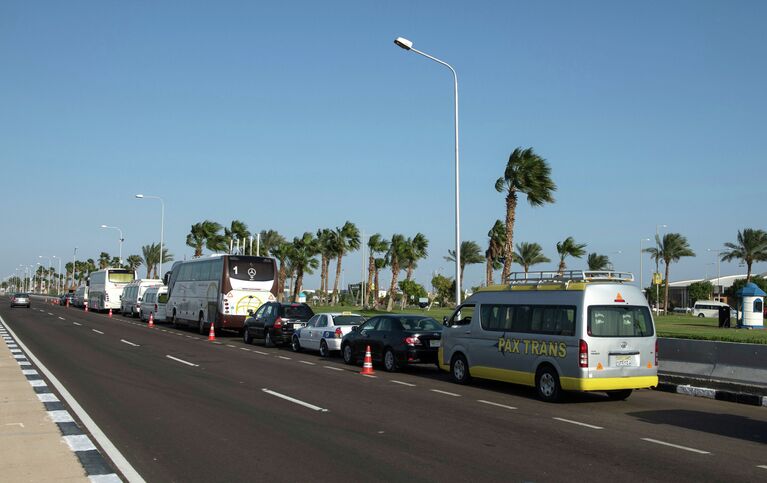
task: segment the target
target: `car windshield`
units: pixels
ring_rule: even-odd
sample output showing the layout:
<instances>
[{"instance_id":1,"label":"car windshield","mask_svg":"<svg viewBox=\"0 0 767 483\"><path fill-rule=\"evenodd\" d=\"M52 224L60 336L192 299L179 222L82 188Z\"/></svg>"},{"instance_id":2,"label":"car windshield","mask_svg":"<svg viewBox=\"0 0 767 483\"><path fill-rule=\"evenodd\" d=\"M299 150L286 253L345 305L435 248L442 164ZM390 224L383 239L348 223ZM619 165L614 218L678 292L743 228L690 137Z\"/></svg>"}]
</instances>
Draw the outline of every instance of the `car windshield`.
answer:
<instances>
[{"instance_id":1,"label":"car windshield","mask_svg":"<svg viewBox=\"0 0 767 483\"><path fill-rule=\"evenodd\" d=\"M303 318L307 319L311 318L314 314L310 307L303 305L289 305L285 306L282 306L282 316L288 318Z\"/></svg>"},{"instance_id":2,"label":"car windshield","mask_svg":"<svg viewBox=\"0 0 767 483\"><path fill-rule=\"evenodd\" d=\"M400 321L402 325L404 330L421 331L441 331L443 326L435 320L431 318L401 318Z\"/></svg>"},{"instance_id":3,"label":"car windshield","mask_svg":"<svg viewBox=\"0 0 767 483\"><path fill-rule=\"evenodd\" d=\"M588 334L595 337L643 337L652 336L654 332L651 316L647 307L639 306L591 306L588 310Z\"/></svg>"},{"instance_id":4,"label":"car windshield","mask_svg":"<svg viewBox=\"0 0 767 483\"><path fill-rule=\"evenodd\" d=\"M362 316L352 315L348 315L346 316L337 316L333 317L333 324L336 326L346 326L359 325L366 321Z\"/></svg>"}]
</instances>

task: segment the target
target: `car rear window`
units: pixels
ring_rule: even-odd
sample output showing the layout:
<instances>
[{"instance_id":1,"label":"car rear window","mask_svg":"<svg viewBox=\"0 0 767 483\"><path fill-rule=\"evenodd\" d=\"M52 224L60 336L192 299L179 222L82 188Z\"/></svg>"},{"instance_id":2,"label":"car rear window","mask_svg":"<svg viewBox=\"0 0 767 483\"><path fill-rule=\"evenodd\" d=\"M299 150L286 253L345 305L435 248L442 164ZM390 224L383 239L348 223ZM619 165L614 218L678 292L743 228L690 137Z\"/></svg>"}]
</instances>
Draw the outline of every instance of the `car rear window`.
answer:
<instances>
[{"instance_id":1,"label":"car rear window","mask_svg":"<svg viewBox=\"0 0 767 483\"><path fill-rule=\"evenodd\" d=\"M654 334L652 319L648 308L643 306L614 306L592 306L588 308L588 335L596 337L648 337Z\"/></svg>"},{"instance_id":2,"label":"car rear window","mask_svg":"<svg viewBox=\"0 0 767 483\"><path fill-rule=\"evenodd\" d=\"M333 322L335 326L344 326L359 325L366 321L362 316L337 316L333 318Z\"/></svg>"},{"instance_id":3,"label":"car rear window","mask_svg":"<svg viewBox=\"0 0 767 483\"><path fill-rule=\"evenodd\" d=\"M27 298L30 296L26 293L19 293L14 295L16 296L14 297L21 298Z\"/></svg>"},{"instance_id":4,"label":"car rear window","mask_svg":"<svg viewBox=\"0 0 767 483\"><path fill-rule=\"evenodd\" d=\"M286 306L282 306L281 311L283 317L290 318L311 318L314 314L310 307L303 305L288 305Z\"/></svg>"},{"instance_id":5,"label":"car rear window","mask_svg":"<svg viewBox=\"0 0 767 483\"><path fill-rule=\"evenodd\" d=\"M430 318L415 319L417 318L404 318L400 320L404 330L427 331L438 331L442 330L442 325L435 320Z\"/></svg>"}]
</instances>

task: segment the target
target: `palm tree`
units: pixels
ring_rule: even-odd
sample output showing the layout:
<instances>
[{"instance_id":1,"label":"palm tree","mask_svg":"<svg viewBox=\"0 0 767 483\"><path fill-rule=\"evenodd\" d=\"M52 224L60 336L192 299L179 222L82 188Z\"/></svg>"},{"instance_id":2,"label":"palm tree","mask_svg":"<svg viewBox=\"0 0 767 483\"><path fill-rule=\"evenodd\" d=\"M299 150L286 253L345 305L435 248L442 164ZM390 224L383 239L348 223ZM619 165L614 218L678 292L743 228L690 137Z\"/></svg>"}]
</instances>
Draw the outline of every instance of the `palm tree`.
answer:
<instances>
[{"instance_id":1,"label":"palm tree","mask_svg":"<svg viewBox=\"0 0 767 483\"><path fill-rule=\"evenodd\" d=\"M288 255L292 266L296 273L296 279L293 291L293 299L296 303L302 287L304 274L312 274L315 269L319 266L319 262L315 257L319 252L319 248L318 243L311 232L305 232L301 238L294 237L291 250Z\"/></svg>"},{"instance_id":2,"label":"palm tree","mask_svg":"<svg viewBox=\"0 0 767 483\"><path fill-rule=\"evenodd\" d=\"M543 254L542 246L534 242L530 243L526 242L522 242L516 245L516 253L513 255L514 259L512 261L522 266L525 273L528 273L531 266L542 263L549 263L551 260Z\"/></svg>"},{"instance_id":3,"label":"palm tree","mask_svg":"<svg viewBox=\"0 0 767 483\"><path fill-rule=\"evenodd\" d=\"M406 240L404 236L400 234L393 234L386 256L386 262L391 267L392 271L391 285L389 291L389 299L387 305L387 311L391 312L393 308L395 293L397 286L397 281L401 267L400 262L406 251Z\"/></svg>"},{"instance_id":4,"label":"palm tree","mask_svg":"<svg viewBox=\"0 0 767 483\"><path fill-rule=\"evenodd\" d=\"M277 301L282 302L284 297L284 288L287 275L287 261L289 257L292 245L283 239L283 241L272 246L269 250L269 254L279 262L279 266L277 280L278 291L277 296Z\"/></svg>"},{"instance_id":5,"label":"palm tree","mask_svg":"<svg viewBox=\"0 0 767 483\"><path fill-rule=\"evenodd\" d=\"M682 257L695 256L695 254L689 246L687 239L682 235L678 233L668 233L663 236L662 240L656 234L656 245L659 247L661 259L665 262L665 277L664 300L664 313L667 313L668 306L669 272L670 264L677 261Z\"/></svg>"},{"instance_id":6,"label":"palm tree","mask_svg":"<svg viewBox=\"0 0 767 483\"><path fill-rule=\"evenodd\" d=\"M143 260L141 256L137 255L131 255L126 258L126 262L128 269L135 271L140 267L143 262Z\"/></svg>"},{"instance_id":7,"label":"palm tree","mask_svg":"<svg viewBox=\"0 0 767 483\"><path fill-rule=\"evenodd\" d=\"M485 261L485 257L482 255L482 251L479 245L473 241L462 241L460 248L461 252L460 267L460 282L462 287L465 269L466 265L481 263ZM445 260L455 262L455 250L448 250L448 256L444 257Z\"/></svg>"},{"instance_id":8,"label":"palm tree","mask_svg":"<svg viewBox=\"0 0 767 483\"><path fill-rule=\"evenodd\" d=\"M495 184L496 191L506 193L506 218L505 222L506 230L506 235L503 253L504 261L502 276L502 283L507 283L513 258L513 233L518 196L521 193L526 195L528 203L534 207L554 202L553 193L556 189L556 185L550 178L550 168L545 159L535 154L532 148L516 148L509 157L503 176L498 179Z\"/></svg>"},{"instance_id":9,"label":"palm tree","mask_svg":"<svg viewBox=\"0 0 767 483\"><path fill-rule=\"evenodd\" d=\"M600 271L609 270L611 264L607 255L602 255L595 253L589 253L587 259L588 269L594 271Z\"/></svg>"},{"instance_id":10,"label":"palm tree","mask_svg":"<svg viewBox=\"0 0 767 483\"><path fill-rule=\"evenodd\" d=\"M164 275L157 273L160 263L160 243L153 243L149 245L142 246L143 261L147 268L147 278L152 278L156 279ZM162 263L164 264L174 260L174 256L170 254L167 248L163 246L162 253Z\"/></svg>"},{"instance_id":11,"label":"palm tree","mask_svg":"<svg viewBox=\"0 0 767 483\"><path fill-rule=\"evenodd\" d=\"M233 220L228 228L224 226L224 236L223 240L227 251L230 246L234 246L236 240L242 241L241 253L245 254L245 241L250 237L250 233L245 223L239 220ZM231 252L235 248L232 248Z\"/></svg>"},{"instance_id":12,"label":"palm tree","mask_svg":"<svg viewBox=\"0 0 767 483\"><path fill-rule=\"evenodd\" d=\"M155 265L158 261L155 256L154 249L154 244L142 246L142 254L143 262L146 267L146 277L151 279L150 275Z\"/></svg>"},{"instance_id":13,"label":"palm tree","mask_svg":"<svg viewBox=\"0 0 767 483\"><path fill-rule=\"evenodd\" d=\"M320 266L321 271L320 276L320 301L325 304L328 291L329 277L329 260L337 255L337 232L331 229L324 228L317 231L316 236L319 248L319 252L321 257Z\"/></svg>"},{"instance_id":14,"label":"palm tree","mask_svg":"<svg viewBox=\"0 0 767 483\"><path fill-rule=\"evenodd\" d=\"M273 248L285 242L285 238L276 231L270 229L268 230L261 230L259 237L260 238L259 245L259 253L270 254Z\"/></svg>"},{"instance_id":15,"label":"palm tree","mask_svg":"<svg viewBox=\"0 0 767 483\"><path fill-rule=\"evenodd\" d=\"M332 302L335 306L339 299L339 283L342 271L342 259L345 254L359 249L361 245L360 232L354 223L348 221L340 228L336 228L336 250L337 254L336 275L334 283L333 296Z\"/></svg>"},{"instance_id":16,"label":"palm tree","mask_svg":"<svg viewBox=\"0 0 767 483\"><path fill-rule=\"evenodd\" d=\"M412 239L408 238L406 241L406 249L402 260L406 266L406 278L407 282L412 280L414 270L417 266L417 262L427 257L428 253L427 251L429 242L425 235L419 232Z\"/></svg>"},{"instance_id":17,"label":"palm tree","mask_svg":"<svg viewBox=\"0 0 767 483\"><path fill-rule=\"evenodd\" d=\"M569 256L576 258L581 258L586 252L585 250L586 244L580 244L576 243L573 237L568 237L562 242L557 242L556 247L558 253L560 257L560 261L558 269L559 273L563 273L566 268L565 259Z\"/></svg>"},{"instance_id":18,"label":"palm tree","mask_svg":"<svg viewBox=\"0 0 767 483\"><path fill-rule=\"evenodd\" d=\"M99 269L101 269L108 268L112 257L106 252L101 252L99 256Z\"/></svg>"},{"instance_id":19,"label":"palm tree","mask_svg":"<svg viewBox=\"0 0 767 483\"><path fill-rule=\"evenodd\" d=\"M752 265L754 262L767 261L767 232L757 229L745 228L742 232L739 230L737 236L737 243L728 242L723 245L729 250L722 252L721 261L729 262L733 259L741 259L747 266L747 282L751 281Z\"/></svg>"},{"instance_id":20,"label":"palm tree","mask_svg":"<svg viewBox=\"0 0 767 483\"><path fill-rule=\"evenodd\" d=\"M373 284L373 275L378 273L376 266L376 253L385 253L388 249L389 242L382 237L380 233L373 234L375 235L370 236L367 243L369 256L368 263L368 273L367 284L368 290L367 299L369 304L372 299L374 307L376 305L376 301L373 297L373 293L378 290L377 279L374 286Z\"/></svg>"},{"instance_id":21,"label":"palm tree","mask_svg":"<svg viewBox=\"0 0 767 483\"><path fill-rule=\"evenodd\" d=\"M227 243L224 238L220 233L222 226L214 221L206 220L198 223L191 226L191 230L186 239L186 244L195 249L194 257L198 257L202 255L203 247L207 247L210 251L221 252L227 250Z\"/></svg>"},{"instance_id":22,"label":"palm tree","mask_svg":"<svg viewBox=\"0 0 767 483\"><path fill-rule=\"evenodd\" d=\"M373 300L373 308L376 309L378 308L378 293L380 286L379 281L379 277L380 271L388 266L388 262L385 256L383 257L376 258L374 262L375 266L374 281L374 287L371 296ZM387 252L388 250L388 244L387 246Z\"/></svg>"},{"instance_id":23,"label":"palm tree","mask_svg":"<svg viewBox=\"0 0 767 483\"><path fill-rule=\"evenodd\" d=\"M506 234L506 229L504 223L500 220L496 220L493 226L488 233L488 248L485 252L486 266L486 286L494 284L494 280L493 271L501 268L500 259L502 257Z\"/></svg>"}]
</instances>

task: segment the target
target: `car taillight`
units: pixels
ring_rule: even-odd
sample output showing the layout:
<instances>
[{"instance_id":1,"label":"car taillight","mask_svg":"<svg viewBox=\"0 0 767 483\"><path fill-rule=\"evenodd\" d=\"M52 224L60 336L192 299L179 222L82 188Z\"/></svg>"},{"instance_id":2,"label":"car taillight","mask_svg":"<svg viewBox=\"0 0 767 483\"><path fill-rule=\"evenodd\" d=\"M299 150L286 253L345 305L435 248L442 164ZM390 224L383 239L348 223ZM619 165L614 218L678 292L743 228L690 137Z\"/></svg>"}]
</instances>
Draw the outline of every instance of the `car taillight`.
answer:
<instances>
[{"instance_id":1,"label":"car taillight","mask_svg":"<svg viewBox=\"0 0 767 483\"><path fill-rule=\"evenodd\" d=\"M282 319L279 317L277 317L274 323L273 327L276 329L278 329L282 327Z\"/></svg>"},{"instance_id":2,"label":"car taillight","mask_svg":"<svg viewBox=\"0 0 767 483\"><path fill-rule=\"evenodd\" d=\"M405 344L409 346L418 346L422 345L420 340L416 337L408 337L404 339Z\"/></svg>"},{"instance_id":3,"label":"car taillight","mask_svg":"<svg viewBox=\"0 0 767 483\"><path fill-rule=\"evenodd\" d=\"M580 340L579 345L579 367L587 368L589 363L588 354L588 344L584 340Z\"/></svg>"},{"instance_id":4,"label":"car taillight","mask_svg":"<svg viewBox=\"0 0 767 483\"><path fill-rule=\"evenodd\" d=\"M659 358L659 344L657 339L656 338L655 345L655 364L656 368L658 366Z\"/></svg>"},{"instance_id":5,"label":"car taillight","mask_svg":"<svg viewBox=\"0 0 767 483\"><path fill-rule=\"evenodd\" d=\"M337 327L335 331L335 338L339 338L338 339L342 338L342 331L340 327Z\"/></svg>"}]
</instances>

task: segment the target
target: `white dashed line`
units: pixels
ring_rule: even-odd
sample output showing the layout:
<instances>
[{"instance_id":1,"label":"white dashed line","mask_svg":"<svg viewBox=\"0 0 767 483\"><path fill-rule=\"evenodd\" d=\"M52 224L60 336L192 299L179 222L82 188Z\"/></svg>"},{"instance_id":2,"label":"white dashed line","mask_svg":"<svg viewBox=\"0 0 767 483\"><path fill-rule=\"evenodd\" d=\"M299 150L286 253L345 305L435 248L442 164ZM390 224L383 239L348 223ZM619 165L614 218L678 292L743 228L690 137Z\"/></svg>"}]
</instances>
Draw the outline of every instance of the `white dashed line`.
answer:
<instances>
[{"instance_id":1,"label":"white dashed line","mask_svg":"<svg viewBox=\"0 0 767 483\"><path fill-rule=\"evenodd\" d=\"M377 378L377 376L368 374L359 374L365 377L372 378Z\"/></svg>"},{"instance_id":2,"label":"white dashed line","mask_svg":"<svg viewBox=\"0 0 767 483\"><path fill-rule=\"evenodd\" d=\"M261 390L266 393L274 396L316 411L323 412L328 412L328 410L312 404L287 396L265 388Z\"/></svg>"},{"instance_id":3,"label":"white dashed line","mask_svg":"<svg viewBox=\"0 0 767 483\"><path fill-rule=\"evenodd\" d=\"M124 344L130 345L136 347L140 347L140 345L136 344L126 340L122 339L121 338L121 342L126 343Z\"/></svg>"},{"instance_id":4,"label":"white dashed line","mask_svg":"<svg viewBox=\"0 0 767 483\"><path fill-rule=\"evenodd\" d=\"M430 389L430 391L437 393L451 396L456 397L461 397L461 395L459 394L454 393L440 390L434 389Z\"/></svg>"},{"instance_id":5,"label":"white dashed line","mask_svg":"<svg viewBox=\"0 0 767 483\"><path fill-rule=\"evenodd\" d=\"M671 447L683 450L700 454L710 454L710 452L696 449L679 445L674 444L653 439L649 438L641 438L642 440L653 443L657 444Z\"/></svg>"},{"instance_id":6,"label":"white dashed line","mask_svg":"<svg viewBox=\"0 0 767 483\"><path fill-rule=\"evenodd\" d=\"M331 366L322 366L325 368L332 370L339 371L343 371L344 369L339 368Z\"/></svg>"},{"instance_id":7,"label":"white dashed line","mask_svg":"<svg viewBox=\"0 0 767 483\"><path fill-rule=\"evenodd\" d=\"M279 355L281 356L277 356L280 358L286 360L291 360L291 358L289 357L283 356Z\"/></svg>"},{"instance_id":8,"label":"white dashed line","mask_svg":"<svg viewBox=\"0 0 767 483\"><path fill-rule=\"evenodd\" d=\"M401 381L395 380L390 380L390 382L397 384L406 386L410 387L414 387L417 385Z\"/></svg>"},{"instance_id":9,"label":"white dashed line","mask_svg":"<svg viewBox=\"0 0 767 483\"><path fill-rule=\"evenodd\" d=\"M49 312L47 314L51 316L55 315Z\"/></svg>"},{"instance_id":10,"label":"white dashed line","mask_svg":"<svg viewBox=\"0 0 767 483\"><path fill-rule=\"evenodd\" d=\"M269 353L256 350L253 350L253 352L263 355L269 355Z\"/></svg>"},{"instance_id":11,"label":"white dashed line","mask_svg":"<svg viewBox=\"0 0 767 483\"><path fill-rule=\"evenodd\" d=\"M105 333L96 329L92 329L92 331L102 335Z\"/></svg>"},{"instance_id":12,"label":"white dashed line","mask_svg":"<svg viewBox=\"0 0 767 483\"><path fill-rule=\"evenodd\" d=\"M63 320L64 320L66 319L62 317L58 317L58 319Z\"/></svg>"},{"instance_id":13,"label":"white dashed line","mask_svg":"<svg viewBox=\"0 0 767 483\"><path fill-rule=\"evenodd\" d=\"M767 470L767 465L757 465L757 467L763 469Z\"/></svg>"},{"instance_id":14,"label":"white dashed line","mask_svg":"<svg viewBox=\"0 0 767 483\"><path fill-rule=\"evenodd\" d=\"M73 322L73 324L78 326L82 326L82 324L77 322Z\"/></svg>"},{"instance_id":15,"label":"white dashed line","mask_svg":"<svg viewBox=\"0 0 767 483\"><path fill-rule=\"evenodd\" d=\"M240 350L249 351L250 351L252 350L246 347L240 347Z\"/></svg>"},{"instance_id":16,"label":"white dashed line","mask_svg":"<svg viewBox=\"0 0 767 483\"><path fill-rule=\"evenodd\" d=\"M315 363L307 361L299 360L298 362L303 364L310 365L316 365Z\"/></svg>"},{"instance_id":17,"label":"white dashed line","mask_svg":"<svg viewBox=\"0 0 767 483\"><path fill-rule=\"evenodd\" d=\"M518 408L514 407L489 401L485 400L477 400L478 402L489 405L503 408L513 410L517 409Z\"/></svg>"},{"instance_id":18,"label":"white dashed line","mask_svg":"<svg viewBox=\"0 0 767 483\"><path fill-rule=\"evenodd\" d=\"M225 346L232 348L236 348L236 346L234 345L228 344Z\"/></svg>"},{"instance_id":19,"label":"white dashed line","mask_svg":"<svg viewBox=\"0 0 767 483\"><path fill-rule=\"evenodd\" d=\"M171 359L184 364L194 367L198 367L198 365L183 360L169 355L166 355L167 358Z\"/></svg>"},{"instance_id":20,"label":"white dashed line","mask_svg":"<svg viewBox=\"0 0 767 483\"><path fill-rule=\"evenodd\" d=\"M563 422L590 428L600 430L605 428L580 422L566 419L557 417L552 418L554 419Z\"/></svg>"}]
</instances>

